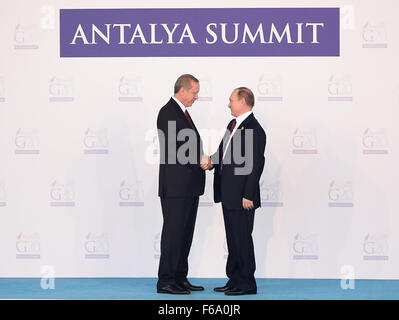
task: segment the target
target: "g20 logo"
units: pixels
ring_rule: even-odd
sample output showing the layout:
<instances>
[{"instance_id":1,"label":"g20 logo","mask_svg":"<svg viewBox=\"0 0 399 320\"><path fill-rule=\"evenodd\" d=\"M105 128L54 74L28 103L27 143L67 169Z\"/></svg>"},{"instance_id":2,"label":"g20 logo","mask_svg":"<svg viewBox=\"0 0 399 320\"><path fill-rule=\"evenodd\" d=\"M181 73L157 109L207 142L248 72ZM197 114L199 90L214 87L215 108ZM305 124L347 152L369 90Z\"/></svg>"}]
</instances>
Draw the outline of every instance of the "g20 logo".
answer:
<instances>
[{"instance_id":1,"label":"g20 logo","mask_svg":"<svg viewBox=\"0 0 399 320\"><path fill-rule=\"evenodd\" d=\"M109 250L109 245L106 234L99 235L101 236L96 236L89 233L86 238L85 244L85 248L86 252L91 253L101 253L108 252Z\"/></svg>"},{"instance_id":2,"label":"g20 logo","mask_svg":"<svg viewBox=\"0 0 399 320\"><path fill-rule=\"evenodd\" d=\"M85 131L85 135L83 141L85 147L84 152L86 154L108 154L108 143L107 130L105 129L93 130L89 128Z\"/></svg>"},{"instance_id":3,"label":"g20 logo","mask_svg":"<svg viewBox=\"0 0 399 320\"><path fill-rule=\"evenodd\" d=\"M352 207L353 205L353 201L354 195L353 191L352 184L351 182L337 183L336 181L332 181L329 186L328 195L329 201L330 199L329 206L332 207Z\"/></svg>"},{"instance_id":4,"label":"g20 logo","mask_svg":"<svg viewBox=\"0 0 399 320\"><path fill-rule=\"evenodd\" d=\"M20 233L17 238L16 245L16 253L17 251L16 258L19 259L40 259L40 237L38 233L34 233L30 235L26 235L22 233Z\"/></svg>"},{"instance_id":5,"label":"g20 logo","mask_svg":"<svg viewBox=\"0 0 399 320\"><path fill-rule=\"evenodd\" d=\"M305 260L317 260L318 258L318 248L317 235L303 236L299 234L296 234L294 238L293 246L293 250L294 254L293 259L300 260L300 259Z\"/></svg>"},{"instance_id":6,"label":"g20 logo","mask_svg":"<svg viewBox=\"0 0 399 320\"><path fill-rule=\"evenodd\" d=\"M33 25L24 26L20 24L19 24L15 26L14 35L14 44L15 42L14 48L17 49L38 49L38 44L37 46L38 39L38 35L37 26Z\"/></svg>"},{"instance_id":7,"label":"g20 logo","mask_svg":"<svg viewBox=\"0 0 399 320\"><path fill-rule=\"evenodd\" d=\"M120 206L144 206L144 195L142 183L141 181L137 181L134 183L129 183L124 180L123 180L120 185L119 192Z\"/></svg>"},{"instance_id":8,"label":"g20 logo","mask_svg":"<svg viewBox=\"0 0 399 320\"><path fill-rule=\"evenodd\" d=\"M385 148L387 145L387 141L386 132L384 129L376 130L366 129L363 135L363 139L362 141L365 148L373 149L374 148Z\"/></svg>"},{"instance_id":9,"label":"g20 logo","mask_svg":"<svg viewBox=\"0 0 399 320\"><path fill-rule=\"evenodd\" d=\"M266 184L264 180L263 179L260 183L260 188L261 206L275 207L279 207L283 206L283 202L281 202L282 196L282 192L280 187L278 183L270 184Z\"/></svg>"},{"instance_id":10,"label":"g20 logo","mask_svg":"<svg viewBox=\"0 0 399 320\"><path fill-rule=\"evenodd\" d=\"M17 149L32 150L38 150L40 141L39 137L39 133L37 129L34 129L30 131L26 130L24 130L20 128L21 129L18 129L16 133L14 142Z\"/></svg>"},{"instance_id":11,"label":"g20 logo","mask_svg":"<svg viewBox=\"0 0 399 320\"><path fill-rule=\"evenodd\" d=\"M107 234L103 233L99 235L91 234L93 233L88 233L86 237L84 246L86 254L85 253L85 258L88 259L109 259L109 251L110 247L108 239Z\"/></svg>"},{"instance_id":12,"label":"g20 logo","mask_svg":"<svg viewBox=\"0 0 399 320\"><path fill-rule=\"evenodd\" d=\"M50 79L49 90L50 98L50 102L70 102L74 101L73 94L73 81L71 77L61 76L54 76Z\"/></svg>"},{"instance_id":13,"label":"g20 logo","mask_svg":"<svg viewBox=\"0 0 399 320\"><path fill-rule=\"evenodd\" d=\"M38 240L31 240L21 239L16 242L16 247L18 252L21 253L25 253L40 252L40 241Z\"/></svg>"},{"instance_id":14,"label":"g20 logo","mask_svg":"<svg viewBox=\"0 0 399 320\"><path fill-rule=\"evenodd\" d=\"M316 133L314 129L302 130L298 128L294 131L292 138L293 153L300 154L317 154L317 138Z\"/></svg>"},{"instance_id":15,"label":"g20 logo","mask_svg":"<svg viewBox=\"0 0 399 320\"><path fill-rule=\"evenodd\" d=\"M51 188L50 195L51 199L57 201L73 201L75 196L74 187L73 189L73 184L70 183L66 184L61 184L56 182L58 181L54 181Z\"/></svg>"},{"instance_id":16,"label":"g20 logo","mask_svg":"<svg viewBox=\"0 0 399 320\"><path fill-rule=\"evenodd\" d=\"M378 237L367 234L364 240L363 246L364 256L364 260L388 260L388 240L386 235L378 236Z\"/></svg>"},{"instance_id":17,"label":"g20 logo","mask_svg":"<svg viewBox=\"0 0 399 320\"><path fill-rule=\"evenodd\" d=\"M314 131L302 131L298 129L296 130L295 130L292 142L294 147L297 148L313 148L317 146L317 140Z\"/></svg>"},{"instance_id":18,"label":"g20 logo","mask_svg":"<svg viewBox=\"0 0 399 320\"><path fill-rule=\"evenodd\" d=\"M386 41L387 37L386 28L384 23L374 24L369 23L371 22L367 22L364 26L362 36L364 41L367 42L374 42L381 43Z\"/></svg>"},{"instance_id":19,"label":"g20 logo","mask_svg":"<svg viewBox=\"0 0 399 320\"><path fill-rule=\"evenodd\" d=\"M345 76L340 77L333 75L329 78L328 87L328 92L330 96L343 97L350 97L352 94L352 84L350 76L347 75Z\"/></svg>"},{"instance_id":20,"label":"g20 logo","mask_svg":"<svg viewBox=\"0 0 399 320\"><path fill-rule=\"evenodd\" d=\"M258 85L257 89L259 94L258 101L283 101L282 92L282 80L281 76L277 76L269 78L266 78L263 74L259 79Z\"/></svg>"},{"instance_id":21,"label":"g20 logo","mask_svg":"<svg viewBox=\"0 0 399 320\"><path fill-rule=\"evenodd\" d=\"M363 150L363 154L387 154L388 152L388 141L386 129L381 129L373 130L368 128L364 131L362 139Z\"/></svg>"},{"instance_id":22,"label":"g20 logo","mask_svg":"<svg viewBox=\"0 0 399 320\"><path fill-rule=\"evenodd\" d=\"M98 130L100 131L96 131L89 129L87 129L85 133L84 141L84 145L88 148L104 148L108 146L107 131L104 129Z\"/></svg>"},{"instance_id":23,"label":"g20 logo","mask_svg":"<svg viewBox=\"0 0 399 320\"><path fill-rule=\"evenodd\" d=\"M143 99L141 95L142 89L142 82L141 77L135 76L137 77L132 77L122 76L119 81L118 91L119 95L119 101L122 102L141 102Z\"/></svg>"}]
</instances>

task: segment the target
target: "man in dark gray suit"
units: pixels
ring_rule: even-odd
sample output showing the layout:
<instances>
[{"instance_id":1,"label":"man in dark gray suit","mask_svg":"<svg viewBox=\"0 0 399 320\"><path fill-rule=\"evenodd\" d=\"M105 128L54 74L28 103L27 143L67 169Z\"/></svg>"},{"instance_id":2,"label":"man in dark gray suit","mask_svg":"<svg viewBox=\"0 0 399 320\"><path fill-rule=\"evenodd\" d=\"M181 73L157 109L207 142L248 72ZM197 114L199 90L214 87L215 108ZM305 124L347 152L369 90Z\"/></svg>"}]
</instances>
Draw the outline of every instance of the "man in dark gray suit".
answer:
<instances>
[{"instance_id":1,"label":"man in dark gray suit","mask_svg":"<svg viewBox=\"0 0 399 320\"><path fill-rule=\"evenodd\" d=\"M187 279L188 269L188 256L192 242L200 194L204 194L205 180L205 172L200 166L200 161L203 155L202 142L197 129L187 109L197 100L199 91L199 82L193 75L185 74L177 79L174 89L174 95L165 106L160 109L157 120L157 125L160 143L159 190L163 217L163 225L161 239L161 251L158 274L157 293L187 294L191 291L198 291L205 289L201 286L192 285Z\"/></svg>"},{"instance_id":2,"label":"man in dark gray suit","mask_svg":"<svg viewBox=\"0 0 399 320\"><path fill-rule=\"evenodd\" d=\"M228 250L228 257L226 267L226 274L229 279L226 285L213 290L230 295L257 294L257 288L254 274L256 266L252 236L255 210L260 206L260 190L259 181L264 167L265 159L264 155L266 143L266 133L255 117L252 111L254 104L254 96L251 90L243 86L234 90L230 96L229 107L234 118L229 123L224 137L216 153L212 155L207 164L201 164L202 169L214 169L214 201L222 204Z\"/></svg>"}]
</instances>

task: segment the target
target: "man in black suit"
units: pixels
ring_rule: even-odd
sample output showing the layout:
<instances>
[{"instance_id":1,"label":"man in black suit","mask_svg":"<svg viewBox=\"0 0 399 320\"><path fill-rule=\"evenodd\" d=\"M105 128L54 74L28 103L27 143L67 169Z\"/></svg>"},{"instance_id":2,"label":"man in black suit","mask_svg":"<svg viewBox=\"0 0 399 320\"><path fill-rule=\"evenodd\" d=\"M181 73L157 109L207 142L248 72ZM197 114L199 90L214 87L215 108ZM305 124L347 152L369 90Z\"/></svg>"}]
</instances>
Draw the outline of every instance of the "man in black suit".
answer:
<instances>
[{"instance_id":1,"label":"man in black suit","mask_svg":"<svg viewBox=\"0 0 399 320\"><path fill-rule=\"evenodd\" d=\"M199 81L191 75L186 74L179 77L175 83L174 94L166 105L160 109L157 120L158 133L160 144L159 189L163 218L163 223L161 239L161 251L158 274L157 293L187 294L191 291L205 290L202 286L194 286L187 280L188 268L188 257L193 237L199 200L199 196L204 193L205 181L205 172L200 166L200 161L203 155L202 142L199 134L187 110L195 101L198 97L199 87Z\"/></svg>"},{"instance_id":2,"label":"man in black suit","mask_svg":"<svg viewBox=\"0 0 399 320\"><path fill-rule=\"evenodd\" d=\"M250 89L242 87L234 90L230 97L229 107L234 118L229 124L224 137L216 153L209 158L207 164L200 164L203 169L215 169L214 176L214 202L222 202L222 205L228 250L228 257L226 267L226 274L229 279L225 286L215 288L214 290L230 295L257 294L257 288L254 275L256 266L252 236L255 209L260 208L260 191L259 182L264 166L265 159L264 155L266 143L266 135L263 129L254 116L252 109L254 105L254 95Z\"/></svg>"}]
</instances>

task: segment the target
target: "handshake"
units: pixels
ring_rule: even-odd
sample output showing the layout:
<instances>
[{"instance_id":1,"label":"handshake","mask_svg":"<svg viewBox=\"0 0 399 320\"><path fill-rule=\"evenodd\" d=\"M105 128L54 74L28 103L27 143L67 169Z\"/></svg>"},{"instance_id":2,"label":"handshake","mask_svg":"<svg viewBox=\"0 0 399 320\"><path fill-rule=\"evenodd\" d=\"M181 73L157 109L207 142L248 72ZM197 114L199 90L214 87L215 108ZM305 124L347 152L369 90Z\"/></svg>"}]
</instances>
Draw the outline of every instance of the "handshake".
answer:
<instances>
[{"instance_id":1,"label":"handshake","mask_svg":"<svg viewBox=\"0 0 399 320\"><path fill-rule=\"evenodd\" d=\"M209 155L206 155L204 154L201 159L201 162L200 167L204 170L208 170L212 168L213 168L214 164L213 164L211 159Z\"/></svg>"}]
</instances>

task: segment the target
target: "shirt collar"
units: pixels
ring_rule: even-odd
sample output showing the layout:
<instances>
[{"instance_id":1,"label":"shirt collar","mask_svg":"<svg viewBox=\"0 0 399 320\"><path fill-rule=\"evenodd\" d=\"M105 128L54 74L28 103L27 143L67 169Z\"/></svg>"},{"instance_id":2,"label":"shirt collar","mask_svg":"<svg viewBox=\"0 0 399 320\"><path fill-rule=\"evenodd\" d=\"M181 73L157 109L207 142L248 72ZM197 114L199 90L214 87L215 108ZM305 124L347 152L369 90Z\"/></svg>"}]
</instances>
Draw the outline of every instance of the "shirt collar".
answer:
<instances>
[{"instance_id":1,"label":"shirt collar","mask_svg":"<svg viewBox=\"0 0 399 320\"><path fill-rule=\"evenodd\" d=\"M251 113L252 115L252 110L251 110L247 112L243 114L242 114L236 118L236 127L238 127Z\"/></svg>"},{"instance_id":2,"label":"shirt collar","mask_svg":"<svg viewBox=\"0 0 399 320\"><path fill-rule=\"evenodd\" d=\"M184 114L186 110L186 108L176 97L172 96L172 97L180 107L182 110Z\"/></svg>"}]
</instances>

